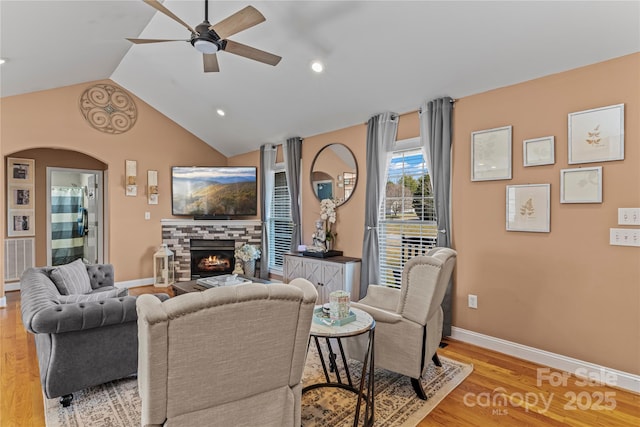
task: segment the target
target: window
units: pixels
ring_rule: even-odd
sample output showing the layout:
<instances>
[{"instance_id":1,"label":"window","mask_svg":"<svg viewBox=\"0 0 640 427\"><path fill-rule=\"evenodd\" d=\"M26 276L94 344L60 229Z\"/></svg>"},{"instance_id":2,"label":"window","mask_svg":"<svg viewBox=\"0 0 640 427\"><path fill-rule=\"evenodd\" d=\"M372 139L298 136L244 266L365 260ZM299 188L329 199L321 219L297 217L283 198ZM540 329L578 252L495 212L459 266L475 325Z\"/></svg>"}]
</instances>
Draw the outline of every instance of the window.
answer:
<instances>
[{"instance_id":1,"label":"window","mask_svg":"<svg viewBox=\"0 0 640 427\"><path fill-rule=\"evenodd\" d=\"M293 228L291 217L291 204L289 192L286 180L286 175L284 171L274 171L274 186L272 196L271 210L268 221L269 245L268 249L269 253L269 269L282 271L283 266L283 255L290 251L290 247Z\"/></svg>"},{"instance_id":2,"label":"window","mask_svg":"<svg viewBox=\"0 0 640 427\"><path fill-rule=\"evenodd\" d=\"M415 256L423 254L436 245L437 227L435 220L434 200L432 194L429 174L427 170L421 148L411 148L407 149L405 144L397 144L405 149L393 153L389 167L385 194L381 204L379 217L380 273L381 284L400 287L401 283L401 272L407 260ZM419 145L419 138L411 141L410 147Z\"/></svg>"}]
</instances>

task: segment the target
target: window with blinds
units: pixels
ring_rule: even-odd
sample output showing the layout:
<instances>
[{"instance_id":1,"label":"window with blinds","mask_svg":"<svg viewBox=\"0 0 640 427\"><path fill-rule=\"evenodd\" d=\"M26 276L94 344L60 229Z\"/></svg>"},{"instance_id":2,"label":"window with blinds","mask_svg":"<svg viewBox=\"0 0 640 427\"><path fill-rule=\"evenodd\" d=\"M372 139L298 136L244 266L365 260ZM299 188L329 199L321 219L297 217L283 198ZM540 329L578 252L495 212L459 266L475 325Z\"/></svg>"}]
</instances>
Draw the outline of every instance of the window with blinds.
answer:
<instances>
[{"instance_id":1,"label":"window with blinds","mask_svg":"<svg viewBox=\"0 0 640 427\"><path fill-rule=\"evenodd\" d=\"M385 195L381 203L379 216L380 274L381 284L400 287L401 283L401 272L407 260L415 256L425 254L428 250L436 245L437 230L434 206L429 174L426 167L421 149L394 152L389 167Z\"/></svg>"},{"instance_id":2,"label":"window with blinds","mask_svg":"<svg viewBox=\"0 0 640 427\"><path fill-rule=\"evenodd\" d=\"M286 180L286 175L284 171L278 171L274 173L274 186L272 195L271 212L268 220L269 228L268 230L269 234L268 246L269 256L269 269L282 270L283 266L283 258L284 254L290 251L290 247L293 228L291 217L291 205L289 192Z\"/></svg>"}]
</instances>

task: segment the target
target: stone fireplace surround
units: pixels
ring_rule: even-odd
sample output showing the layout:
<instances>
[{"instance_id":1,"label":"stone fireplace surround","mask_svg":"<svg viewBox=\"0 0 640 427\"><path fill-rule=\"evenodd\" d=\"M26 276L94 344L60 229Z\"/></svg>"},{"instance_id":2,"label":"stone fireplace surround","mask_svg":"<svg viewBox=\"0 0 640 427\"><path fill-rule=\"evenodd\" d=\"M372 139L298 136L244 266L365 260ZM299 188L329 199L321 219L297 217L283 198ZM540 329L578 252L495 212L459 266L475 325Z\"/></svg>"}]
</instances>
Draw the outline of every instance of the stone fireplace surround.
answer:
<instances>
[{"instance_id":1,"label":"stone fireplace surround","mask_svg":"<svg viewBox=\"0 0 640 427\"><path fill-rule=\"evenodd\" d=\"M191 281L191 270L190 243L192 239L214 239L235 240L236 247L246 243L261 246L261 222L257 220L197 220L161 219L162 240L175 255L175 281Z\"/></svg>"}]
</instances>

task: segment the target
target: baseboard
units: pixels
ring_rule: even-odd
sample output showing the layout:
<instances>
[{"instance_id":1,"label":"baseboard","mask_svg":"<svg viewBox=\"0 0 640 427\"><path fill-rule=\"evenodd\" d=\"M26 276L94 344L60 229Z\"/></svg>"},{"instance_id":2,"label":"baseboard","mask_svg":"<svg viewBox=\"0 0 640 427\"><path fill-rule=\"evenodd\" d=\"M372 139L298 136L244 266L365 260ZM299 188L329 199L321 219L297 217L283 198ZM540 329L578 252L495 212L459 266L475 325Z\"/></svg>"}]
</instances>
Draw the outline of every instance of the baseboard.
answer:
<instances>
[{"instance_id":1,"label":"baseboard","mask_svg":"<svg viewBox=\"0 0 640 427\"><path fill-rule=\"evenodd\" d=\"M4 288L5 292L10 291L19 291L20 289L20 282L12 282L8 283L4 283Z\"/></svg>"},{"instance_id":2,"label":"baseboard","mask_svg":"<svg viewBox=\"0 0 640 427\"><path fill-rule=\"evenodd\" d=\"M452 326L451 338L464 342L536 363L570 373L582 378L596 378L611 379L609 385L634 392L640 394L640 376L558 354L508 341L475 332Z\"/></svg>"},{"instance_id":3,"label":"baseboard","mask_svg":"<svg viewBox=\"0 0 640 427\"><path fill-rule=\"evenodd\" d=\"M154 283L154 279L152 278L142 278L144 279L139 279L126 281L116 282L115 285L116 286L120 288L133 288L142 286L153 285Z\"/></svg>"},{"instance_id":4,"label":"baseboard","mask_svg":"<svg viewBox=\"0 0 640 427\"><path fill-rule=\"evenodd\" d=\"M0 298L0 308L6 307L6 296L2 296L4 297Z\"/></svg>"}]
</instances>

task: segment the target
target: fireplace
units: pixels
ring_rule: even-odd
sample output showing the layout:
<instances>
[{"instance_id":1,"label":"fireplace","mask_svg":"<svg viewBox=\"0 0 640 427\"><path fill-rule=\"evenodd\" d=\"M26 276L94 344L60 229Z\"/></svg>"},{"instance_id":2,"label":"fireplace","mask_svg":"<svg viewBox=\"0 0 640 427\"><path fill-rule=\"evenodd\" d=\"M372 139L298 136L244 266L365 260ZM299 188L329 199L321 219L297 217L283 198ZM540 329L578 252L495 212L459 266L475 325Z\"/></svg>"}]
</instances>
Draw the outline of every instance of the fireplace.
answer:
<instances>
[{"instance_id":1,"label":"fireplace","mask_svg":"<svg viewBox=\"0 0 640 427\"><path fill-rule=\"evenodd\" d=\"M235 258L234 254L235 248L235 240L229 240L191 239L190 244L191 270L191 279L196 279L200 278L232 273L235 266Z\"/></svg>"}]
</instances>

